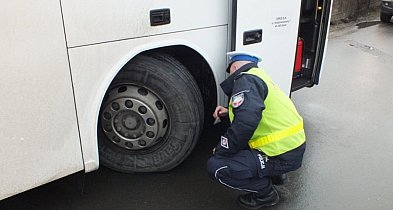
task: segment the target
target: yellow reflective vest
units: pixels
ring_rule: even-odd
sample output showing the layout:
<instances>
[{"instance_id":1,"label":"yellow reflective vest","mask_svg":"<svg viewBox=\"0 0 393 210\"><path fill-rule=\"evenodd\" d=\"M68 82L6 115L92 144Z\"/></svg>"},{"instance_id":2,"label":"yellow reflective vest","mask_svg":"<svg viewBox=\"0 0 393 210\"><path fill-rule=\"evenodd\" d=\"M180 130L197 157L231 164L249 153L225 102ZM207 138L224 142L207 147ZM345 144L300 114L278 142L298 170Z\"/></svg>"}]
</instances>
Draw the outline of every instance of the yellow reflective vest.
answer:
<instances>
[{"instance_id":1,"label":"yellow reflective vest","mask_svg":"<svg viewBox=\"0 0 393 210\"><path fill-rule=\"evenodd\" d=\"M259 150L269 156L276 156L297 148L305 142L305 133L303 127L303 119L298 113L293 103L288 96L283 93L280 89L265 72L266 71L256 68L252 68L246 72L242 72L242 74L249 74L254 75L262 79L266 84L268 88L268 94L264 102L266 107L264 108L262 118L253 135L248 143L250 148ZM230 121L233 121L234 117L232 105L232 101L230 101L229 108L229 113Z\"/></svg>"}]
</instances>

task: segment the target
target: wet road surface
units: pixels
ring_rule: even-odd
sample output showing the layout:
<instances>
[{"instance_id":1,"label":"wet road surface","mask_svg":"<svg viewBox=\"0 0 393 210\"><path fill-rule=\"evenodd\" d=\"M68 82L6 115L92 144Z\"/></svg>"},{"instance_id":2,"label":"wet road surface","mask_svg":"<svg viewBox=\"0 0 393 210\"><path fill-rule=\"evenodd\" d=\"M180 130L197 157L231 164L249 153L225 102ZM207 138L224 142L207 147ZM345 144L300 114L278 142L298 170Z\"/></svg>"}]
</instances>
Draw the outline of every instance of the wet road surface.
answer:
<instances>
[{"instance_id":1,"label":"wet road surface","mask_svg":"<svg viewBox=\"0 0 393 210\"><path fill-rule=\"evenodd\" d=\"M393 86L390 82L393 78L393 24L381 24L375 23L349 27L331 33L323 72L320 85L309 89L303 89L292 94L292 98L304 118L308 144L303 167L297 171L289 174L290 182L283 186L278 187L281 201L278 205L269 209L393 209ZM199 144L189 158L177 168L169 172L156 174L126 174L118 173L102 167L97 171L86 175L83 183L80 174L63 179L18 195L0 202L0 209L156 209L180 209L231 210L242 209L237 205L236 198L240 192L232 191L209 180L205 168L206 161L221 133L225 131L225 127L223 123L214 129L205 130Z\"/></svg>"}]
</instances>

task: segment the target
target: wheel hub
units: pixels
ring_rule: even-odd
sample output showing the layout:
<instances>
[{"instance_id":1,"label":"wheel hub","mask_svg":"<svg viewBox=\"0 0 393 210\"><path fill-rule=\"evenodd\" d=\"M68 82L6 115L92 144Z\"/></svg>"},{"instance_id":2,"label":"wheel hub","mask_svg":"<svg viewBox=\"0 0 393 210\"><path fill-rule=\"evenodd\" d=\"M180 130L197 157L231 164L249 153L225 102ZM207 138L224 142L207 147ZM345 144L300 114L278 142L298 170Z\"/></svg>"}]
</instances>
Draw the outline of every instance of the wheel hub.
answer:
<instances>
[{"instance_id":1,"label":"wheel hub","mask_svg":"<svg viewBox=\"0 0 393 210\"><path fill-rule=\"evenodd\" d=\"M146 124L141 116L137 113L131 110L124 110L117 114L114 119L114 125L115 129L118 133L119 134L125 138L131 139L135 139L138 138L144 134L146 130Z\"/></svg>"},{"instance_id":2,"label":"wheel hub","mask_svg":"<svg viewBox=\"0 0 393 210\"><path fill-rule=\"evenodd\" d=\"M138 118L137 120L136 117L135 117L128 116L123 119L123 125L127 128L133 130L140 126L141 123Z\"/></svg>"},{"instance_id":3,"label":"wheel hub","mask_svg":"<svg viewBox=\"0 0 393 210\"><path fill-rule=\"evenodd\" d=\"M150 147L158 143L164 137L168 130L169 125L168 124L169 120L167 112L163 102L151 91L150 91L145 88L132 85L123 85L123 86L113 89L108 93L108 102L100 116L101 120L101 125L107 138L120 147L131 150L138 150Z\"/></svg>"}]
</instances>

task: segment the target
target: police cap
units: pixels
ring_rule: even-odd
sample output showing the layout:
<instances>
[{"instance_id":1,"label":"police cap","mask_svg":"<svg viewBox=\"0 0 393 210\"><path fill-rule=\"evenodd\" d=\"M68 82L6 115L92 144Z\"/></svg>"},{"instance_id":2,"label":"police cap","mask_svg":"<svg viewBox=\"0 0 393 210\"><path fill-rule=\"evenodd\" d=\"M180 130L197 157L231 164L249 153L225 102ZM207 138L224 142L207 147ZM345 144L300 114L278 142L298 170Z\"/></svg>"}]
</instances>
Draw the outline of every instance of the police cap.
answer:
<instances>
[{"instance_id":1,"label":"police cap","mask_svg":"<svg viewBox=\"0 0 393 210\"><path fill-rule=\"evenodd\" d=\"M228 68L226 70L229 74L229 71L231 64L237 61L249 61L257 64L258 62L262 61L262 58L259 56L255 54L247 52L234 51L232 52L228 52L227 54L229 62Z\"/></svg>"}]
</instances>

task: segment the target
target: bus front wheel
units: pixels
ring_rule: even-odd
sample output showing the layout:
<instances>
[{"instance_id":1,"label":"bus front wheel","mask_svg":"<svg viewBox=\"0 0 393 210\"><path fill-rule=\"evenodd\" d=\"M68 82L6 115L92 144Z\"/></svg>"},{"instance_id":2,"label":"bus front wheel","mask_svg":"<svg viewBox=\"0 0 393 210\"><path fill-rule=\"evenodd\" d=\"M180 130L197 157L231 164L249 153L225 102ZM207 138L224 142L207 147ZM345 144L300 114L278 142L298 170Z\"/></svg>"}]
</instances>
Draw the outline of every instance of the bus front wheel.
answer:
<instances>
[{"instance_id":1,"label":"bus front wheel","mask_svg":"<svg viewBox=\"0 0 393 210\"><path fill-rule=\"evenodd\" d=\"M178 165L190 154L196 143L203 126L203 103L200 91L192 76L182 64L169 55L161 54L139 55L129 62L115 78L111 84L103 101L100 112L98 130L100 163L114 170L131 173L136 172L146 172L167 171Z\"/></svg>"}]
</instances>

